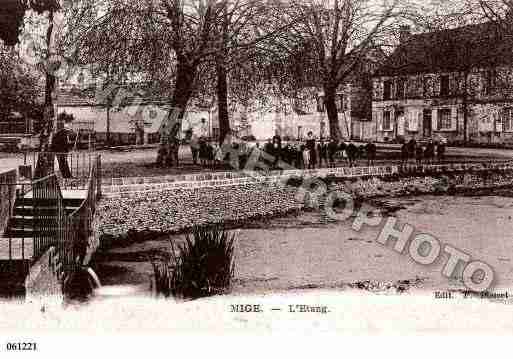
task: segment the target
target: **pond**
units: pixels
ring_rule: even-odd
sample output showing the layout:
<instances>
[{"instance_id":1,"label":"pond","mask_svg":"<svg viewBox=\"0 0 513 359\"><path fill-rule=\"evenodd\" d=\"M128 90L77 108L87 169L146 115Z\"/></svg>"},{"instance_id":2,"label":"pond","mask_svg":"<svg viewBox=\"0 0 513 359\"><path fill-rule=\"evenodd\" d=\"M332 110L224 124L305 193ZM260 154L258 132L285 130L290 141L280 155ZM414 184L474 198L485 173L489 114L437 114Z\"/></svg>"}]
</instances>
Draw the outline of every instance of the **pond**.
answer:
<instances>
[{"instance_id":1,"label":"pond","mask_svg":"<svg viewBox=\"0 0 513 359\"><path fill-rule=\"evenodd\" d=\"M308 212L300 215L281 218L235 230L237 237L235 252L235 275L232 293L246 294L313 289L325 289L342 290L347 287L388 292L450 290L464 290L463 284L458 279L447 279L440 273L448 257L443 257L430 266L416 264L409 256L396 253L390 246L383 246L375 240L380 229L368 227L358 233L351 228L351 221L325 223L318 213ZM507 288L513 284L513 196L502 192L500 196L428 196L396 198L383 201L399 209L393 214L399 222L411 224L417 232L432 234L443 243L452 245L479 260L486 262L495 270L496 287ZM169 251L168 238L111 249L98 255L93 266L104 286L128 286L133 289L129 293L150 294L152 272L151 257Z\"/></svg>"}]
</instances>

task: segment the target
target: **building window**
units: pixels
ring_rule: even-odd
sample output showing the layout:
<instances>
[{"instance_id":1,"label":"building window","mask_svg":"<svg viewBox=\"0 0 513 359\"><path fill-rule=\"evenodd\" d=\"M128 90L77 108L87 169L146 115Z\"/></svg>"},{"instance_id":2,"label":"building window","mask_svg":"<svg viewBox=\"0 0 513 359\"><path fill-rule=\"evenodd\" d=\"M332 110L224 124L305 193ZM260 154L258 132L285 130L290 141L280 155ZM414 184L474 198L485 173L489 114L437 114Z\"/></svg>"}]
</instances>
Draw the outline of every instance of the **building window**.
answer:
<instances>
[{"instance_id":1,"label":"building window","mask_svg":"<svg viewBox=\"0 0 513 359\"><path fill-rule=\"evenodd\" d=\"M342 112L346 111L348 109L347 98L344 94L338 94L337 97L337 103L336 101L337 106L337 110L339 113Z\"/></svg>"},{"instance_id":2,"label":"building window","mask_svg":"<svg viewBox=\"0 0 513 359\"><path fill-rule=\"evenodd\" d=\"M384 89L383 100L390 100L392 95L392 82L391 80L388 80L384 81Z\"/></svg>"},{"instance_id":3,"label":"building window","mask_svg":"<svg viewBox=\"0 0 513 359\"><path fill-rule=\"evenodd\" d=\"M451 110L449 109L441 109L439 110L438 111L438 129L441 130L449 130L452 128L451 115Z\"/></svg>"},{"instance_id":4,"label":"building window","mask_svg":"<svg viewBox=\"0 0 513 359\"><path fill-rule=\"evenodd\" d=\"M383 130L386 131L391 131L392 129L391 116L391 112L389 111L384 111L383 114Z\"/></svg>"},{"instance_id":5,"label":"building window","mask_svg":"<svg viewBox=\"0 0 513 359\"><path fill-rule=\"evenodd\" d=\"M447 75L442 75L440 81L440 95L441 97L445 97L449 95L450 91L449 82L449 76Z\"/></svg>"},{"instance_id":6,"label":"building window","mask_svg":"<svg viewBox=\"0 0 513 359\"><path fill-rule=\"evenodd\" d=\"M513 108L504 108L502 111L502 117L503 127L504 131L509 132L513 132Z\"/></svg>"},{"instance_id":7,"label":"building window","mask_svg":"<svg viewBox=\"0 0 513 359\"><path fill-rule=\"evenodd\" d=\"M406 80L403 78L399 78L397 81L397 98L400 99L404 99L405 97L405 92Z\"/></svg>"},{"instance_id":8,"label":"building window","mask_svg":"<svg viewBox=\"0 0 513 359\"><path fill-rule=\"evenodd\" d=\"M425 76L423 79L423 96L426 98L431 97L432 93L433 93L432 88L433 90L433 82L432 77L428 76Z\"/></svg>"},{"instance_id":9,"label":"building window","mask_svg":"<svg viewBox=\"0 0 513 359\"><path fill-rule=\"evenodd\" d=\"M485 95L489 95L492 94L494 89L496 85L496 73L494 69L486 71L483 75L484 79L483 89Z\"/></svg>"},{"instance_id":10,"label":"building window","mask_svg":"<svg viewBox=\"0 0 513 359\"><path fill-rule=\"evenodd\" d=\"M317 112L323 112L325 111L324 98L323 96L319 96L317 99Z\"/></svg>"}]
</instances>

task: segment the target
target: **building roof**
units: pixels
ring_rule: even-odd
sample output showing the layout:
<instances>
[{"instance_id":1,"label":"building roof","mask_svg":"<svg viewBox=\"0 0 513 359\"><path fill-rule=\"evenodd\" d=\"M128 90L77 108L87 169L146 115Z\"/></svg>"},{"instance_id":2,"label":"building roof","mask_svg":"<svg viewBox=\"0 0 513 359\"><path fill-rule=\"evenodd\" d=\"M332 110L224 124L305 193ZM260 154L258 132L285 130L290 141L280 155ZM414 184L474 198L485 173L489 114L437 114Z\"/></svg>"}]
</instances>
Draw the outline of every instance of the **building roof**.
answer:
<instances>
[{"instance_id":1,"label":"building roof","mask_svg":"<svg viewBox=\"0 0 513 359\"><path fill-rule=\"evenodd\" d=\"M457 28L418 34L413 34L406 37L391 55L385 61L381 67L375 72L374 76L394 76L423 73L434 73L446 71L461 71L477 67L485 67L513 64L513 36L504 34L500 30L498 25L492 22L487 22Z\"/></svg>"},{"instance_id":2,"label":"building roof","mask_svg":"<svg viewBox=\"0 0 513 359\"><path fill-rule=\"evenodd\" d=\"M97 93L96 88L92 87L82 89L75 87L71 87L69 88L64 88L59 90L56 102L57 105L61 107L91 107L98 106L102 107L106 106L106 98L100 94L102 93ZM122 97L120 105L123 106L128 106L132 104L165 104L169 102L166 98L159 96L153 96L140 90L127 88L123 94L124 95L118 94Z\"/></svg>"}]
</instances>

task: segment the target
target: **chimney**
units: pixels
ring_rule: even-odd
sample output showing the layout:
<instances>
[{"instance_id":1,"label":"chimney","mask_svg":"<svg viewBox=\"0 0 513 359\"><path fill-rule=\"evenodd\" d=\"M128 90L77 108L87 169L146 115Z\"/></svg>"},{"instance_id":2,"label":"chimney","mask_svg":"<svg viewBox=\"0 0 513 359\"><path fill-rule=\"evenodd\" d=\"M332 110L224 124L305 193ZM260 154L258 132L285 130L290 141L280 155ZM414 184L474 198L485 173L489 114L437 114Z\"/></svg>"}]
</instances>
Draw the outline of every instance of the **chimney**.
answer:
<instances>
[{"instance_id":1,"label":"chimney","mask_svg":"<svg viewBox=\"0 0 513 359\"><path fill-rule=\"evenodd\" d=\"M411 27L408 25L401 25L399 28L399 40L401 44L405 42L410 38L411 34Z\"/></svg>"}]
</instances>

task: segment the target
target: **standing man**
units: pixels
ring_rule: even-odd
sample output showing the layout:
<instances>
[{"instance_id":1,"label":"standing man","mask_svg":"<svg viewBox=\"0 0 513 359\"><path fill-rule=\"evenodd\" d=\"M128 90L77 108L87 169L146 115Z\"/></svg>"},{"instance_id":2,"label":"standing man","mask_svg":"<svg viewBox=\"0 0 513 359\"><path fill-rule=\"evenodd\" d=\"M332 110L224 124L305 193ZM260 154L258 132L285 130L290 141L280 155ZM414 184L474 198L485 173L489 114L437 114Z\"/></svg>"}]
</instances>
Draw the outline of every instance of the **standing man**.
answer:
<instances>
[{"instance_id":1,"label":"standing man","mask_svg":"<svg viewBox=\"0 0 513 359\"><path fill-rule=\"evenodd\" d=\"M377 151L376 146L371 139L369 141L366 146L366 152L368 161L368 165L369 167L374 165L374 162L376 158L376 153Z\"/></svg>"},{"instance_id":2,"label":"standing man","mask_svg":"<svg viewBox=\"0 0 513 359\"><path fill-rule=\"evenodd\" d=\"M190 145L192 156L194 166L195 165L197 165L198 157L200 149L200 141L198 137L195 132L193 132L190 141Z\"/></svg>"},{"instance_id":3,"label":"standing man","mask_svg":"<svg viewBox=\"0 0 513 359\"><path fill-rule=\"evenodd\" d=\"M67 160L67 153L70 148L70 144L68 138L68 131L64 127L64 123L61 121L57 121L57 132L53 135L51 147L52 151L56 153L60 171L64 179L65 178L70 178L72 177L70 169Z\"/></svg>"},{"instance_id":4,"label":"standing man","mask_svg":"<svg viewBox=\"0 0 513 359\"><path fill-rule=\"evenodd\" d=\"M307 166L308 164L308 169L316 169L317 159L316 142L312 131L309 131L307 135L306 144L306 148L309 152L309 160Z\"/></svg>"},{"instance_id":5,"label":"standing man","mask_svg":"<svg viewBox=\"0 0 513 359\"><path fill-rule=\"evenodd\" d=\"M274 161L273 166L277 168L278 161L282 159L282 143L281 136L277 133L273 136L272 140L273 150Z\"/></svg>"},{"instance_id":6,"label":"standing man","mask_svg":"<svg viewBox=\"0 0 513 359\"><path fill-rule=\"evenodd\" d=\"M445 157L445 148L446 146L445 139L441 139L436 148L436 153L438 160L438 162L442 163L444 161Z\"/></svg>"},{"instance_id":7,"label":"standing man","mask_svg":"<svg viewBox=\"0 0 513 359\"><path fill-rule=\"evenodd\" d=\"M337 140L333 138L329 141L328 147L329 167L333 168L334 166L335 168L335 157L338 150L339 145Z\"/></svg>"}]
</instances>

